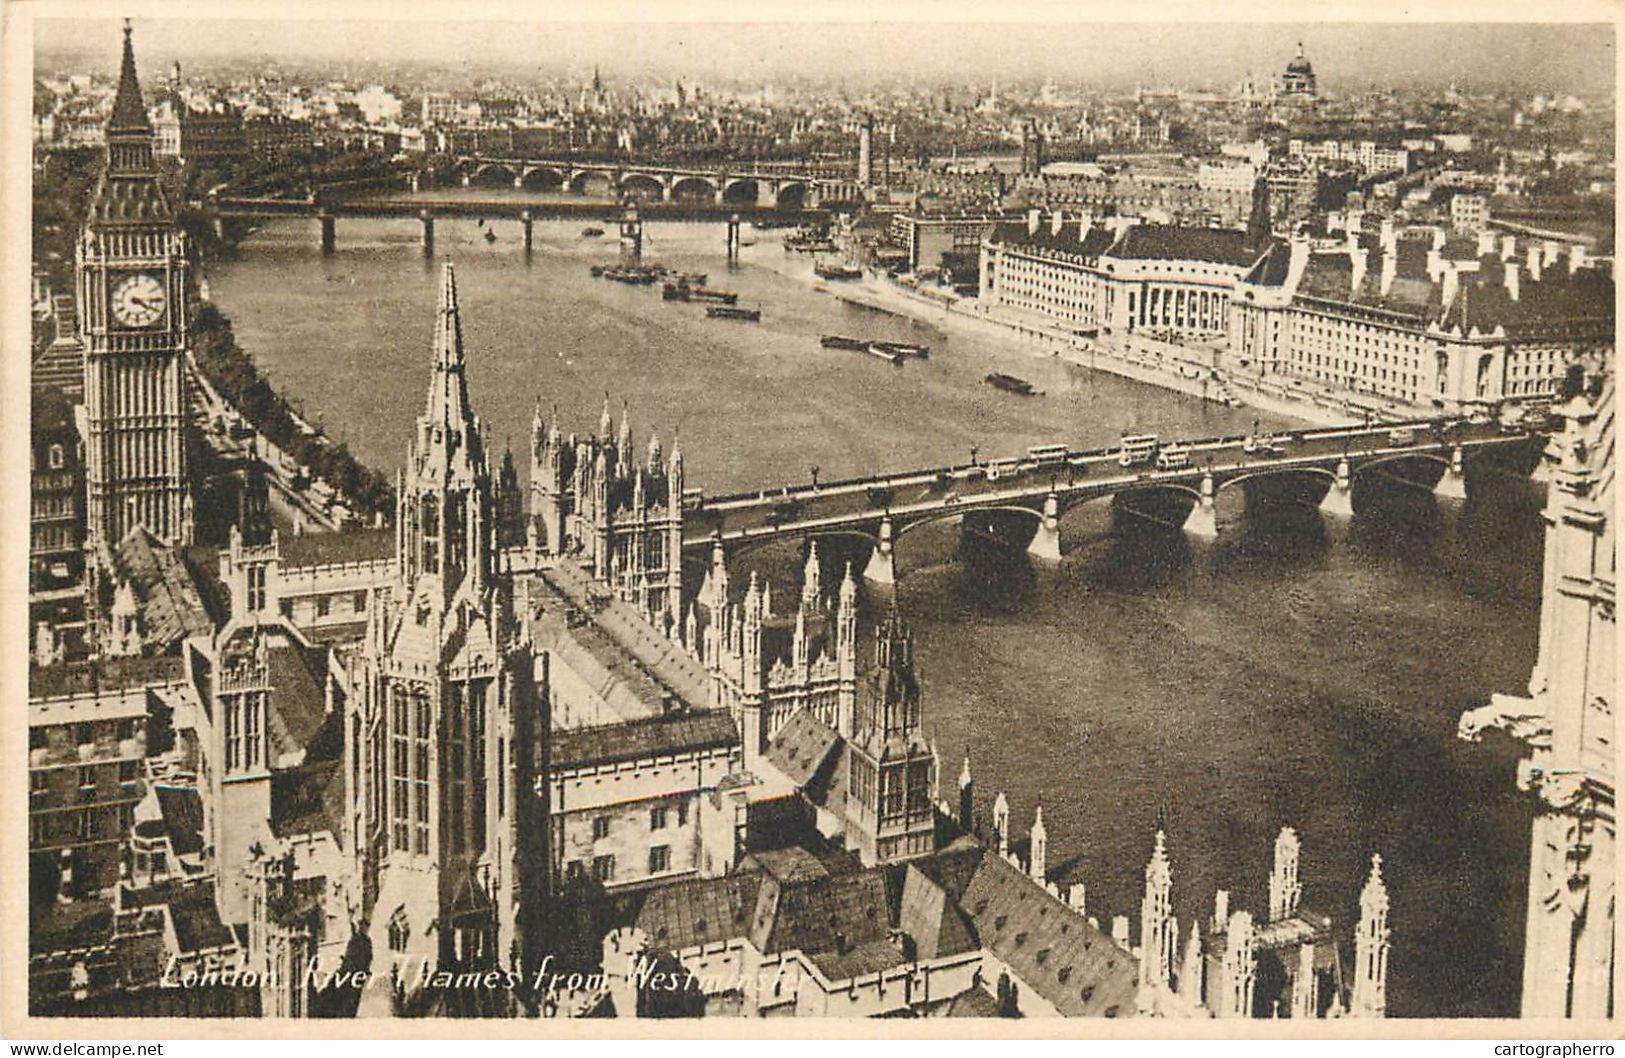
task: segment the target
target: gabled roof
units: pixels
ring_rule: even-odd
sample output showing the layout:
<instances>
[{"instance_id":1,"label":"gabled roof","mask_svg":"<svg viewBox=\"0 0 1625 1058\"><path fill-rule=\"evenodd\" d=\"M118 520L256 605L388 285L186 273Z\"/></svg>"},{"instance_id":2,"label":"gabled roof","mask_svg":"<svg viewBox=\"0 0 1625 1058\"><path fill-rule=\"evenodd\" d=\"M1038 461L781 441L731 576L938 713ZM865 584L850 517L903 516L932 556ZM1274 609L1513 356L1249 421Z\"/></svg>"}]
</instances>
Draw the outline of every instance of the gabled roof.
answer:
<instances>
[{"instance_id":1,"label":"gabled roof","mask_svg":"<svg viewBox=\"0 0 1625 1058\"><path fill-rule=\"evenodd\" d=\"M739 743L739 735L730 716L724 711L704 711L654 717L601 726L559 731L552 736L551 765L555 769L638 760L677 753L734 746Z\"/></svg>"},{"instance_id":2,"label":"gabled roof","mask_svg":"<svg viewBox=\"0 0 1625 1058\"><path fill-rule=\"evenodd\" d=\"M137 525L115 547L114 559L119 571L135 588L141 607L142 630L145 643L165 649L191 636L209 634L214 630L197 583L175 550L165 545L145 527Z\"/></svg>"},{"instance_id":3,"label":"gabled roof","mask_svg":"<svg viewBox=\"0 0 1625 1058\"><path fill-rule=\"evenodd\" d=\"M944 890L915 864L909 864L906 869L898 919L898 928L914 942L918 959L931 959L959 954L976 949L979 945L975 930L963 912Z\"/></svg>"},{"instance_id":4,"label":"gabled roof","mask_svg":"<svg viewBox=\"0 0 1625 1058\"><path fill-rule=\"evenodd\" d=\"M675 951L746 936L763 875L747 870L712 879L685 879L651 889L636 919L636 927L643 930L655 947Z\"/></svg>"}]
</instances>

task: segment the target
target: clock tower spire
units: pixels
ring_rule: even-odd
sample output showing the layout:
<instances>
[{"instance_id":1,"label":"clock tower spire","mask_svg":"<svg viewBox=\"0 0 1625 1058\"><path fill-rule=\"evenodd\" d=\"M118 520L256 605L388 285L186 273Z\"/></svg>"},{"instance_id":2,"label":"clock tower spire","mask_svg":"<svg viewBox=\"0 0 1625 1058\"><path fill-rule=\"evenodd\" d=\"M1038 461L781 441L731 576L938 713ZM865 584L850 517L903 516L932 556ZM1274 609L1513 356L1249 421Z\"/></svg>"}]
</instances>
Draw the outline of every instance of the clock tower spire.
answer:
<instances>
[{"instance_id":1,"label":"clock tower spire","mask_svg":"<svg viewBox=\"0 0 1625 1058\"><path fill-rule=\"evenodd\" d=\"M125 24L120 79L107 129L107 156L76 251L77 312L86 347L84 371L87 432L87 522L92 559L139 525L170 544L187 544L191 538L191 489L187 445L186 353L191 340L187 307L188 246L154 165L152 128L142 100L129 23Z\"/></svg>"}]
</instances>

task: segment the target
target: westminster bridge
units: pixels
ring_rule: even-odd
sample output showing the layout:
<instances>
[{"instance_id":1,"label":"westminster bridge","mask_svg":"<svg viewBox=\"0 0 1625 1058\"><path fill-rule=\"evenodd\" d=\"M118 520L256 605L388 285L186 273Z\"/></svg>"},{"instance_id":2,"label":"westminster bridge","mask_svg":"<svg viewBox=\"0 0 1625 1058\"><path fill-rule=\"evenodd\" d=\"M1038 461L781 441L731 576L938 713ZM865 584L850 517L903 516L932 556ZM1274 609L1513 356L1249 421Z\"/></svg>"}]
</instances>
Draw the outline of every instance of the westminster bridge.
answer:
<instances>
[{"instance_id":1,"label":"westminster bridge","mask_svg":"<svg viewBox=\"0 0 1625 1058\"><path fill-rule=\"evenodd\" d=\"M728 557L783 538L856 536L873 548L864 576L881 584L895 581L894 545L901 536L920 526L957 518L967 530L997 537L995 522L1014 518L1034 526L1028 552L1053 561L1061 557L1059 523L1068 511L1088 502L1139 493L1160 494L1183 512L1181 525L1192 535L1211 537L1219 533L1214 504L1224 490L1254 482L1294 480L1326 489L1318 506L1332 515L1352 516L1352 485L1362 475L1387 469L1389 479L1451 498L1466 498L1466 463L1493 452L1534 454L1538 435L1527 432L1506 433L1496 423L1477 423L1461 418L1436 418L1302 430L1265 437L1229 436L1163 444L1166 461L1142 445L1126 455L1123 445L1077 452L1060 446L1031 450L1027 456L829 482L817 482L710 498L691 497L684 514L684 551ZM1125 457L1144 460L1125 466Z\"/></svg>"}]
</instances>

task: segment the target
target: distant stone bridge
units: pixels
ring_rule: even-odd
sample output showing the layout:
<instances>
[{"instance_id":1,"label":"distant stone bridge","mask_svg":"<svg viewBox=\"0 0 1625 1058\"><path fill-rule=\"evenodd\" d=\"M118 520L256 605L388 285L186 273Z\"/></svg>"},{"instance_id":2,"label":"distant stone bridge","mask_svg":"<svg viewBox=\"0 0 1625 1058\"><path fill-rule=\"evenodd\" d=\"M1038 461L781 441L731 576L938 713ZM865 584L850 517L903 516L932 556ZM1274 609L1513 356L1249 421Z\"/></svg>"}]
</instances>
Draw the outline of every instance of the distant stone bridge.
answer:
<instances>
[{"instance_id":1,"label":"distant stone bridge","mask_svg":"<svg viewBox=\"0 0 1625 1058\"><path fill-rule=\"evenodd\" d=\"M855 175L838 176L812 169L786 169L751 166L688 167L636 162L589 162L577 160L508 157L468 154L455 156L455 168L464 186L512 187L517 189L588 194L598 191L616 198L630 194L651 202L705 201L718 205L796 210L816 208L824 202L855 200L862 195Z\"/></svg>"},{"instance_id":2,"label":"distant stone bridge","mask_svg":"<svg viewBox=\"0 0 1625 1058\"><path fill-rule=\"evenodd\" d=\"M1185 452L1164 462L1142 447L1139 461L1126 465L1123 445L1078 452L1058 447L1032 450L1027 456L695 500L684 514L684 551L721 558L787 537L856 536L873 545L865 577L884 584L895 580L894 542L920 525L960 518L967 527L1009 514L1036 525L1028 551L1039 558L1060 559L1059 521L1068 511L1095 500L1145 491L1188 501L1184 530L1201 537L1218 535L1214 501L1223 490L1252 481L1295 478L1326 487L1320 509L1343 517L1352 514L1351 488L1358 475L1406 463L1438 473L1437 482L1414 480L1428 475L1395 475L1446 497L1466 498L1465 462L1490 451L1534 448L1533 434L1504 434L1496 424L1476 424L1463 419L1428 419L1298 431L1276 435L1267 445L1240 435L1161 444L1161 452Z\"/></svg>"}]
</instances>

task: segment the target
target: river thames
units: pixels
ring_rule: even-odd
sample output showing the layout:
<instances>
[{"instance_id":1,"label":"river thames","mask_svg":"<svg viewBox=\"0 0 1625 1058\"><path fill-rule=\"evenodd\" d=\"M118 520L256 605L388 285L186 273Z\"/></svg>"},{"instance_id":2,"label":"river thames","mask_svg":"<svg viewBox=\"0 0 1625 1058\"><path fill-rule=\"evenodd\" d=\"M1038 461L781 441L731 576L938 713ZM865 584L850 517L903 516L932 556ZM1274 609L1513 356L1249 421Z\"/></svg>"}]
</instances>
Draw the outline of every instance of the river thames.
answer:
<instances>
[{"instance_id":1,"label":"river thames","mask_svg":"<svg viewBox=\"0 0 1625 1058\"><path fill-rule=\"evenodd\" d=\"M895 601L915 632L928 729L940 749L947 797L968 750L981 814L1005 790L1018 837L1043 803L1053 876L1086 882L1091 914L1136 916L1156 819L1165 819L1180 927L1211 914L1214 888L1230 888L1233 905L1263 912L1274 832L1285 823L1302 835L1304 906L1333 915L1348 938L1371 851L1382 852L1392 903L1391 1014L1516 1016L1520 983L1529 814L1515 793L1508 747L1457 742L1456 717L1496 691L1521 691L1534 663L1541 554L1540 487L1491 468L1472 472L1465 504L1381 478L1357 487L1353 521L1331 522L1303 503L1246 511L1237 499L1220 504L1220 538L1206 543L1092 503L1062 523L1064 561L1053 567L967 540L949 526L924 527L901 540ZM527 262L517 221L479 223L437 221L437 252L455 259L473 399L499 450L510 439L524 478L533 404L556 405L568 431L594 429L605 397L629 401L638 444L681 442L689 482L713 493L805 480L812 465L827 479L1007 454L1041 443L1111 444L1125 427L1169 437L1245 432L1254 416L1042 356L1015 340L921 307L916 321L848 305L792 275L777 233L746 230L741 267L728 271L721 225L648 224L645 259L700 272L764 313L760 324L707 320L702 308L589 276L588 264L614 259L615 238L584 239L577 223L541 221ZM416 221L341 220L335 255L322 256L314 220L274 221L209 270L212 295L270 378L371 466L399 467L427 382L438 265L423 258ZM819 347L825 332L929 343L932 357L898 369L871 357ZM790 599L801 552L786 544L750 556ZM1028 378L1046 395L1025 400L981 384L990 370ZM868 616L893 600L864 589Z\"/></svg>"}]
</instances>

